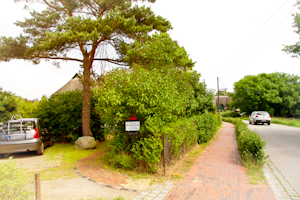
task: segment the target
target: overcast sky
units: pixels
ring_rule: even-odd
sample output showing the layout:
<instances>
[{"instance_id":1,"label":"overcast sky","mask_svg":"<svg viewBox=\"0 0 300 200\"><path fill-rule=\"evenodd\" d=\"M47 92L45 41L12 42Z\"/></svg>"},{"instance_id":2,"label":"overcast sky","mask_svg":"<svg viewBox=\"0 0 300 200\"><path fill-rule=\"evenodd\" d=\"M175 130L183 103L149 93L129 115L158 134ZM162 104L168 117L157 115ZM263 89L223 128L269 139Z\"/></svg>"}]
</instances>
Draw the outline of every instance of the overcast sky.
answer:
<instances>
[{"instance_id":1,"label":"overcast sky","mask_svg":"<svg viewBox=\"0 0 300 200\"><path fill-rule=\"evenodd\" d=\"M300 75L300 59L293 58L281 50L284 44L289 45L299 40L299 36L294 31L292 13L299 12L295 6L296 0L254 0L250 1L238 0L216 0L212 1L188 0L157 0L155 4L150 4L156 14L168 19L172 23L173 29L169 33L173 40L177 40L180 46L184 46L190 57L197 62L194 69L201 73L201 81L205 81L208 87L217 90L217 77L220 77L220 88L228 88L229 91L233 92L233 84L247 75L256 75L260 73L266 73L281 72ZM42 62L38 65L33 65L29 62L21 61L11 61L7 63L0 62L0 87L26 99L40 99L44 95L50 96L72 78L80 69L78 62L63 62L60 68L55 67L49 62ZM22 21L25 16L29 17L27 10L23 10L23 5L12 0L2 0L0 8L0 21L1 25L0 36L17 36L23 31L12 23L18 20Z\"/></svg>"}]
</instances>

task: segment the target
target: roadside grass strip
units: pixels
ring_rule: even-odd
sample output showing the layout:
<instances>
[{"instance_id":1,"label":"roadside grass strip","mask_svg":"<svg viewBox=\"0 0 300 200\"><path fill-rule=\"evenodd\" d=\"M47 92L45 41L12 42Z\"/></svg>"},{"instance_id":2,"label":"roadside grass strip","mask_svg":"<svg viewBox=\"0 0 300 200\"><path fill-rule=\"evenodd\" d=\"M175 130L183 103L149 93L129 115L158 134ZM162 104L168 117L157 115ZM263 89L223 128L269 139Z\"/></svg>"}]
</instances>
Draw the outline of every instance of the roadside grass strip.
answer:
<instances>
[{"instance_id":1,"label":"roadside grass strip","mask_svg":"<svg viewBox=\"0 0 300 200\"><path fill-rule=\"evenodd\" d=\"M272 119L272 123L277 124L285 125L295 127L299 127L300 129L300 119L289 118L285 118L273 117Z\"/></svg>"}]
</instances>

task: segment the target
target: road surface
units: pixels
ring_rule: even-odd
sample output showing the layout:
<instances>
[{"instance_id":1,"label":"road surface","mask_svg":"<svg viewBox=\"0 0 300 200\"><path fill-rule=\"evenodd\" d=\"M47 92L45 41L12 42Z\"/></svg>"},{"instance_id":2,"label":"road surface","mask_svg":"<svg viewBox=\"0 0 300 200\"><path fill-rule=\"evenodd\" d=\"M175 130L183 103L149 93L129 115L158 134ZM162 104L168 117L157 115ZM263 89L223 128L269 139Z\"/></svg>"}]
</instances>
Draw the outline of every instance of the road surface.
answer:
<instances>
[{"instance_id":1,"label":"road surface","mask_svg":"<svg viewBox=\"0 0 300 200\"><path fill-rule=\"evenodd\" d=\"M270 156L270 159L285 178L296 191L300 195L300 128L286 126L282 125L272 124L272 122L270 126L266 125L250 125L248 121L244 121L248 126L250 130L255 131L266 141L266 154Z\"/></svg>"}]
</instances>

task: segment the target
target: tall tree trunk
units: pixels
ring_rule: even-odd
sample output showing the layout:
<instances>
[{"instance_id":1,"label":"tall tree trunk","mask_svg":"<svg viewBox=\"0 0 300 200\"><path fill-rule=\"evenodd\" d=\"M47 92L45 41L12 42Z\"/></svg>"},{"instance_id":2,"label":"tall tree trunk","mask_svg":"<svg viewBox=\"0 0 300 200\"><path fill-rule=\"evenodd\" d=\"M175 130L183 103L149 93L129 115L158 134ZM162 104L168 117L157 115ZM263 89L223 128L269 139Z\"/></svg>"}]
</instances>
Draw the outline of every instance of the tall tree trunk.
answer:
<instances>
[{"instance_id":1,"label":"tall tree trunk","mask_svg":"<svg viewBox=\"0 0 300 200\"><path fill-rule=\"evenodd\" d=\"M85 58L83 64L84 70L83 75L84 73L83 88L83 94L82 98L83 98L82 117L82 128L83 136L92 136L92 133L90 125L91 104L90 99L90 68L91 64L88 59Z\"/></svg>"}]
</instances>

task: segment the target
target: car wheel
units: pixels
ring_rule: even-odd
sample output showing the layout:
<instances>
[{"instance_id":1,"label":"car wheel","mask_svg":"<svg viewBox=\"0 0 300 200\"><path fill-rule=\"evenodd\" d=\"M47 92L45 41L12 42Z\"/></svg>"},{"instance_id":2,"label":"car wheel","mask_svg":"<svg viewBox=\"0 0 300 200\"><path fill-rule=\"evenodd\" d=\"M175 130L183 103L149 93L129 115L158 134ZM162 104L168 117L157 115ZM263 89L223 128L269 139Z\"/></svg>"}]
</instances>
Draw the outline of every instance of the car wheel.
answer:
<instances>
[{"instance_id":1,"label":"car wheel","mask_svg":"<svg viewBox=\"0 0 300 200\"><path fill-rule=\"evenodd\" d=\"M270 121L269 123L266 124L270 125Z\"/></svg>"},{"instance_id":2,"label":"car wheel","mask_svg":"<svg viewBox=\"0 0 300 200\"><path fill-rule=\"evenodd\" d=\"M37 155L43 155L44 151L44 144L45 143L41 142L39 150L37 151Z\"/></svg>"},{"instance_id":3,"label":"car wheel","mask_svg":"<svg viewBox=\"0 0 300 200\"><path fill-rule=\"evenodd\" d=\"M257 122L254 122L254 125L257 125Z\"/></svg>"},{"instance_id":4,"label":"car wheel","mask_svg":"<svg viewBox=\"0 0 300 200\"><path fill-rule=\"evenodd\" d=\"M49 144L50 147L53 146L53 138L51 138Z\"/></svg>"},{"instance_id":5,"label":"car wheel","mask_svg":"<svg viewBox=\"0 0 300 200\"><path fill-rule=\"evenodd\" d=\"M251 121L249 119L249 124L251 124Z\"/></svg>"}]
</instances>

